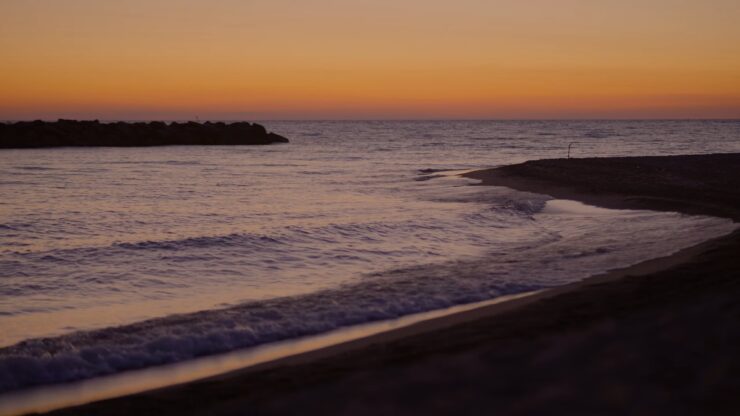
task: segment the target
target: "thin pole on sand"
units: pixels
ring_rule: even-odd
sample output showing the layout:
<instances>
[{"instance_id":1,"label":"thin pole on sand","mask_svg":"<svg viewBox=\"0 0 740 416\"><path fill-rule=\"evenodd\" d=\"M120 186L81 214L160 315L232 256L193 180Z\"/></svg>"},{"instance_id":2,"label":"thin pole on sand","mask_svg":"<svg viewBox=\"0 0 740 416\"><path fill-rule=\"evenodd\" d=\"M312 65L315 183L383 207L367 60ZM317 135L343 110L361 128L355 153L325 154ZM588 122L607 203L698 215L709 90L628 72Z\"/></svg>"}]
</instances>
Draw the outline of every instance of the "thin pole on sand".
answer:
<instances>
[{"instance_id":1,"label":"thin pole on sand","mask_svg":"<svg viewBox=\"0 0 740 416\"><path fill-rule=\"evenodd\" d=\"M570 157L571 150L571 146L577 142L570 142L568 146L567 158L569 159Z\"/></svg>"}]
</instances>

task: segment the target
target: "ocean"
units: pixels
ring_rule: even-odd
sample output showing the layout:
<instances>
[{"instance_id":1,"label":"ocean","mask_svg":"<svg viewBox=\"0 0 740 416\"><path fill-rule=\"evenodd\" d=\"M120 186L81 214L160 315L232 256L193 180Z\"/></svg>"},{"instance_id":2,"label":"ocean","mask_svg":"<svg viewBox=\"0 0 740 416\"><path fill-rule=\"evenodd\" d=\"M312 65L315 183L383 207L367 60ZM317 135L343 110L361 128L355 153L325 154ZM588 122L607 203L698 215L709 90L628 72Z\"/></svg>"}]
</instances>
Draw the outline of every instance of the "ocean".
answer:
<instances>
[{"instance_id":1,"label":"ocean","mask_svg":"<svg viewBox=\"0 0 740 416\"><path fill-rule=\"evenodd\" d=\"M543 158L566 157L570 144L572 157L661 155L740 152L740 121L267 121L266 128L291 139L291 144L239 147L67 148L0 151L0 392L100 376L238 350L370 322L562 285L674 252L732 231L736 226L727 219L647 211L608 210L499 187L481 187L458 175L466 171Z\"/></svg>"}]
</instances>

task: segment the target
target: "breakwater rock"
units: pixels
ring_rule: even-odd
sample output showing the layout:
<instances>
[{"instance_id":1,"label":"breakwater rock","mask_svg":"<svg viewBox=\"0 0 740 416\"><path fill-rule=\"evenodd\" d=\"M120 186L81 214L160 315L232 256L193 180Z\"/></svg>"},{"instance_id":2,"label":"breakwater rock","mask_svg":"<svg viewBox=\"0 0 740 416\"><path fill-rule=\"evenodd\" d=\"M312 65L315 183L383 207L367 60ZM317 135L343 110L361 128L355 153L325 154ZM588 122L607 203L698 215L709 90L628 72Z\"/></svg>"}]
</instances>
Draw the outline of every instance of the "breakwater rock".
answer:
<instances>
[{"instance_id":1,"label":"breakwater rock","mask_svg":"<svg viewBox=\"0 0 740 416\"><path fill-rule=\"evenodd\" d=\"M100 146L123 147L176 145L260 145L276 143L288 143L288 138L269 132L262 126L256 123L240 122L229 123L217 122L196 123L196 122L173 123L157 122L120 122L102 123L98 121L79 121L61 119L55 122L36 121L7 123L0 123L0 148L33 148L73 146L77 147Z\"/></svg>"}]
</instances>

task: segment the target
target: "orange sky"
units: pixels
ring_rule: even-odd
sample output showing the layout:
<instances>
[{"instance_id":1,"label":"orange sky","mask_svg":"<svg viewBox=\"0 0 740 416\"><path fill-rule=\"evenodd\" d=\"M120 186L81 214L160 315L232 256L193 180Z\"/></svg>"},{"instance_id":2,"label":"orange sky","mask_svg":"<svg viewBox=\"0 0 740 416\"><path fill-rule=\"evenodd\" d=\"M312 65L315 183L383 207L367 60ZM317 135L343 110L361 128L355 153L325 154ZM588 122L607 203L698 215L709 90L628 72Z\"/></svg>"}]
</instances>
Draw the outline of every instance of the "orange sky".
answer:
<instances>
[{"instance_id":1,"label":"orange sky","mask_svg":"<svg viewBox=\"0 0 740 416\"><path fill-rule=\"evenodd\" d=\"M0 0L0 119L57 118L144 119L263 119L468 118L740 118L740 1L734 0L516 0L126 0Z\"/></svg>"}]
</instances>

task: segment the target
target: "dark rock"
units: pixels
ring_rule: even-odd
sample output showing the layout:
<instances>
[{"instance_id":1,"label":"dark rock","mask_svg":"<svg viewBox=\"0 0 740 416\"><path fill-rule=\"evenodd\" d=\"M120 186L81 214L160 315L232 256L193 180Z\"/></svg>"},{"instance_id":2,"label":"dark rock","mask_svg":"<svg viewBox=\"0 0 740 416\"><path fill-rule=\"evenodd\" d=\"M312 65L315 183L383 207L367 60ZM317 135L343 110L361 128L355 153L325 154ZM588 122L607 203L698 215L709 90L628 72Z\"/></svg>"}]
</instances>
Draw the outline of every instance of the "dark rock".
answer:
<instances>
[{"instance_id":1,"label":"dark rock","mask_svg":"<svg viewBox=\"0 0 740 416\"><path fill-rule=\"evenodd\" d=\"M0 123L0 148L35 148L68 146L75 147L101 146L122 147L177 145L259 145L288 142L287 138L267 131L264 127L256 123L238 122L228 124L220 122L214 123L209 122L203 123L188 122L184 123L144 122L129 123L123 122L101 123L97 120L91 121L60 120L56 122L44 122L39 120L28 122Z\"/></svg>"}]
</instances>

